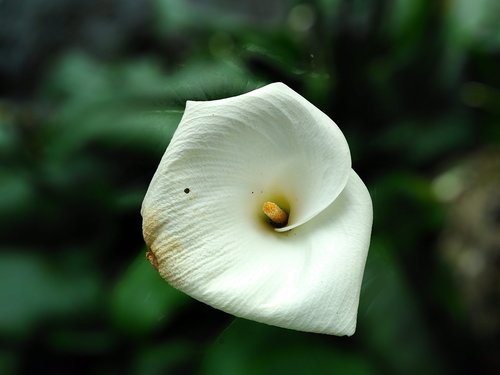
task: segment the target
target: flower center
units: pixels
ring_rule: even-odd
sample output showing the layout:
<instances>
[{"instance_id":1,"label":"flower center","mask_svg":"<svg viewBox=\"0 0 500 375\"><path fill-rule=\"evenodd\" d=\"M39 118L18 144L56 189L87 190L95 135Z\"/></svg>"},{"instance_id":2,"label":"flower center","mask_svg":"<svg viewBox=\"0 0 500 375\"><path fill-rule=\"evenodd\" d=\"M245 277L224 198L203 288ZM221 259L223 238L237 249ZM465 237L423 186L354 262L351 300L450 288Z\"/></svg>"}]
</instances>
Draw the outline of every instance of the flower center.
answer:
<instances>
[{"instance_id":1,"label":"flower center","mask_svg":"<svg viewBox=\"0 0 500 375\"><path fill-rule=\"evenodd\" d=\"M264 213L269 219L272 225L278 227L282 227L286 225L288 221L288 213L281 208L276 203L268 201L263 204L262 209Z\"/></svg>"}]
</instances>

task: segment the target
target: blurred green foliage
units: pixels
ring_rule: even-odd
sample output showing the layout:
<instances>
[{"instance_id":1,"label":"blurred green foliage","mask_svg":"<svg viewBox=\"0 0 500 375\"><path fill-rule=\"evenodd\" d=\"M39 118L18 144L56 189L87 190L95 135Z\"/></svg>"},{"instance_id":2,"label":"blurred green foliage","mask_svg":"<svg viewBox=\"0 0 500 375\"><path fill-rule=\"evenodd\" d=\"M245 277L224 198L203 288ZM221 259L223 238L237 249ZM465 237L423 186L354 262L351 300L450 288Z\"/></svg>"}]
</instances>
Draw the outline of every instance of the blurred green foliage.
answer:
<instances>
[{"instance_id":1,"label":"blurred green foliage","mask_svg":"<svg viewBox=\"0 0 500 375\"><path fill-rule=\"evenodd\" d=\"M473 151L498 148L500 141L500 30L497 26L500 6L496 0L413 0L221 1L181 0L121 1L5 0L0 3L0 242L0 373L31 373L43 369L50 373L162 374L171 373L231 374L394 374L499 373L498 341L473 333L464 299L437 247L447 219L447 210L432 189L435 176ZM364 280L357 333L351 338L328 337L284 330L234 318L190 299L165 283L145 259L141 230L140 206L149 181L181 117L186 100L208 100L240 94L272 81L284 81L331 116L344 132L350 144L354 166L371 190L375 212L374 232Z\"/></svg>"}]
</instances>

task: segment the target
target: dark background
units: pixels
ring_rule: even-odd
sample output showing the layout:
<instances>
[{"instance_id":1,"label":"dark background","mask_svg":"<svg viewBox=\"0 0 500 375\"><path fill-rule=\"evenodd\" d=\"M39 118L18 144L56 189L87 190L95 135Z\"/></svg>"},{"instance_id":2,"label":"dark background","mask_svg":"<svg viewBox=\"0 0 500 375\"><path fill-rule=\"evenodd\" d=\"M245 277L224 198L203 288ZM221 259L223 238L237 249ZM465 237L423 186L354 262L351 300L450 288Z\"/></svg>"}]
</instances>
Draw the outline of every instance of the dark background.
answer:
<instances>
[{"instance_id":1,"label":"dark background","mask_svg":"<svg viewBox=\"0 0 500 375\"><path fill-rule=\"evenodd\" d=\"M232 1L130 0L2 0L0 9L0 374L62 373L131 374L201 373L206 374L500 374L500 28L500 2L493 0L372 0L322 0L303 2L284 0ZM350 143L354 167L371 191L375 211L373 236L364 279L356 334L350 338L301 333L237 319L197 302L167 286L145 259L141 228L140 206L149 182L181 116L186 99L205 100L240 94L273 81L284 81L335 120Z\"/></svg>"}]
</instances>

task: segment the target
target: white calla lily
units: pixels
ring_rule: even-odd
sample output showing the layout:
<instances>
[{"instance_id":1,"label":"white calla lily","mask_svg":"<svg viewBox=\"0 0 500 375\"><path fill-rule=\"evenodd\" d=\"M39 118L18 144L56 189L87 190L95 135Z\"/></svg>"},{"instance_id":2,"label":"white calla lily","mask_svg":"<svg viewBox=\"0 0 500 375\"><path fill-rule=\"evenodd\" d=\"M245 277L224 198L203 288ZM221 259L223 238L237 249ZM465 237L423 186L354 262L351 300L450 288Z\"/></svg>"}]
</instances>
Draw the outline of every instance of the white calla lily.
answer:
<instances>
[{"instance_id":1,"label":"white calla lily","mask_svg":"<svg viewBox=\"0 0 500 375\"><path fill-rule=\"evenodd\" d=\"M322 112L283 83L274 83L240 96L205 102L187 102L185 113L169 145L153 178L142 206L144 237L149 249L148 256L163 277L173 286L203 302L234 315L277 326L303 331L352 336L355 330L360 290L372 227L372 206L368 190L352 169L348 145L338 126Z\"/></svg>"}]
</instances>

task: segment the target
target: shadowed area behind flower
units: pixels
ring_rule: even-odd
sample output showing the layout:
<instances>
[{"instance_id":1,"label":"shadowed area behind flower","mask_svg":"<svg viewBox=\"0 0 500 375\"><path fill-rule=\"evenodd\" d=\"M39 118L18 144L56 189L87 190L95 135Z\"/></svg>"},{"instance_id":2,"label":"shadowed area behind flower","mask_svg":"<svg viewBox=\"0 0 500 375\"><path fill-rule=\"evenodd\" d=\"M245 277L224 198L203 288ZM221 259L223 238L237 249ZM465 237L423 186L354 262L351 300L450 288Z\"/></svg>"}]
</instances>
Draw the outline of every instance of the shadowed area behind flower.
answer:
<instances>
[{"instance_id":1,"label":"shadowed area behind flower","mask_svg":"<svg viewBox=\"0 0 500 375\"><path fill-rule=\"evenodd\" d=\"M0 203L1 244L0 261L0 374L60 373L153 374L178 373L225 374L335 373L374 374L493 374L500 373L498 269L498 155L500 140L500 97L498 4L495 0L442 2L409 0L360 2L346 1L212 1L142 0L71 1L5 0L0 2ZM356 334L348 339L285 330L231 317L186 297L165 283L146 259L139 210L148 184L189 100L210 100L237 95L275 81L283 81L331 117L347 136L354 166L370 190L374 204L374 231L363 283Z\"/></svg>"}]
</instances>

